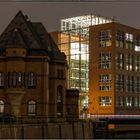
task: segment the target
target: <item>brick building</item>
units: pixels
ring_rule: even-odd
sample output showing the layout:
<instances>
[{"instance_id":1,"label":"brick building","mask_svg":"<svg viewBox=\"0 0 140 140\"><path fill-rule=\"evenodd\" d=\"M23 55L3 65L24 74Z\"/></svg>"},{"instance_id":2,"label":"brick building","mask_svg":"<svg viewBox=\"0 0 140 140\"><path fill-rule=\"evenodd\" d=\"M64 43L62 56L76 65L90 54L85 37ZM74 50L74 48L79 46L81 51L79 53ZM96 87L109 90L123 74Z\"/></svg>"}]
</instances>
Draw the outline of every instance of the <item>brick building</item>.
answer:
<instances>
[{"instance_id":1,"label":"brick building","mask_svg":"<svg viewBox=\"0 0 140 140\"><path fill-rule=\"evenodd\" d=\"M50 36L45 29L42 23L36 23L30 22L26 15L25 17L20 10L1 35L0 38L0 112L3 112L16 115L17 116L36 116L55 117L64 118L74 111L76 117L78 116L78 90L71 90L67 92L66 91L67 84L66 82L67 64L65 54L60 52L60 51ZM69 97L68 94L74 97L70 99L76 99L72 107L72 111L70 108L68 113L67 111L67 106L66 102L69 101ZM77 94L71 94L75 91Z\"/></svg>"},{"instance_id":2,"label":"brick building","mask_svg":"<svg viewBox=\"0 0 140 140\"><path fill-rule=\"evenodd\" d=\"M112 114L140 114L140 30L124 25L117 23L108 23L106 24L98 25L90 27L89 48L90 55L89 56L89 113L97 115Z\"/></svg>"}]
</instances>

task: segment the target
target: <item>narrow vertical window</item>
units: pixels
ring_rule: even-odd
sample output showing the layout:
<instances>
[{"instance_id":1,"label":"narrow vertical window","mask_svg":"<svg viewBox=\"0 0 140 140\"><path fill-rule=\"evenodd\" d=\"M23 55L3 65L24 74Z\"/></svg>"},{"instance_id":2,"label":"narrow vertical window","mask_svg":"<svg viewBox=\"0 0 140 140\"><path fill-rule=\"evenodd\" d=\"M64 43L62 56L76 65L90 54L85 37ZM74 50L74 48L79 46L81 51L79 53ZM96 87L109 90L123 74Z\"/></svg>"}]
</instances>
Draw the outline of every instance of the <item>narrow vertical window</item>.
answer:
<instances>
[{"instance_id":1,"label":"narrow vertical window","mask_svg":"<svg viewBox=\"0 0 140 140\"><path fill-rule=\"evenodd\" d=\"M124 105L124 97L123 96L119 96L119 107L123 107Z\"/></svg>"},{"instance_id":2,"label":"narrow vertical window","mask_svg":"<svg viewBox=\"0 0 140 140\"><path fill-rule=\"evenodd\" d=\"M26 73L24 72L22 76L22 83L24 87L26 84Z\"/></svg>"},{"instance_id":3,"label":"narrow vertical window","mask_svg":"<svg viewBox=\"0 0 140 140\"><path fill-rule=\"evenodd\" d=\"M36 85L36 74L34 72L30 72L28 76L28 87L35 87Z\"/></svg>"},{"instance_id":4,"label":"narrow vertical window","mask_svg":"<svg viewBox=\"0 0 140 140\"><path fill-rule=\"evenodd\" d=\"M18 74L18 84L20 88L22 85L22 73L20 71Z\"/></svg>"},{"instance_id":5,"label":"narrow vertical window","mask_svg":"<svg viewBox=\"0 0 140 140\"><path fill-rule=\"evenodd\" d=\"M133 97L130 96L126 97L126 107L132 107L132 98Z\"/></svg>"},{"instance_id":6,"label":"narrow vertical window","mask_svg":"<svg viewBox=\"0 0 140 140\"><path fill-rule=\"evenodd\" d=\"M34 100L30 100L28 103L28 115L35 115L36 113L36 102Z\"/></svg>"},{"instance_id":7,"label":"narrow vertical window","mask_svg":"<svg viewBox=\"0 0 140 140\"><path fill-rule=\"evenodd\" d=\"M58 86L57 89L57 116L61 117L63 112L63 95L62 97L63 93L63 87L62 86Z\"/></svg>"},{"instance_id":8,"label":"narrow vertical window","mask_svg":"<svg viewBox=\"0 0 140 140\"><path fill-rule=\"evenodd\" d=\"M124 48L122 47L124 47L125 33L122 31L118 30L116 34L116 47Z\"/></svg>"},{"instance_id":9,"label":"narrow vertical window","mask_svg":"<svg viewBox=\"0 0 140 140\"><path fill-rule=\"evenodd\" d=\"M3 113L4 111L4 101L2 100L0 100L0 113Z\"/></svg>"},{"instance_id":10,"label":"narrow vertical window","mask_svg":"<svg viewBox=\"0 0 140 140\"><path fill-rule=\"evenodd\" d=\"M119 75L121 74L117 75L116 76L116 84L115 82L116 86L116 92L123 92L124 90L124 75Z\"/></svg>"},{"instance_id":11,"label":"narrow vertical window","mask_svg":"<svg viewBox=\"0 0 140 140\"><path fill-rule=\"evenodd\" d=\"M17 86L17 74L18 73L14 72L12 74L12 79L13 87Z\"/></svg>"},{"instance_id":12,"label":"narrow vertical window","mask_svg":"<svg viewBox=\"0 0 140 140\"><path fill-rule=\"evenodd\" d=\"M136 77L135 80L135 91L136 93L140 93L140 77Z\"/></svg>"},{"instance_id":13,"label":"narrow vertical window","mask_svg":"<svg viewBox=\"0 0 140 140\"><path fill-rule=\"evenodd\" d=\"M7 79L8 83L8 87L10 87L11 83L11 73L9 71L8 73Z\"/></svg>"},{"instance_id":14,"label":"narrow vertical window","mask_svg":"<svg viewBox=\"0 0 140 140\"><path fill-rule=\"evenodd\" d=\"M138 107L138 97L135 97L134 103L135 101L134 106L137 107Z\"/></svg>"},{"instance_id":15,"label":"narrow vertical window","mask_svg":"<svg viewBox=\"0 0 140 140\"><path fill-rule=\"evenodd\" d=\"M122 70L124 69L124 54L120 53L119 52L116 56L116 68Z\"/></svg>"},{"instance_id":16,"label":"narrow vertical window","mask_svg":"<svg viewBox=\"0 0 140 140\"><path fill-rule=\"evenodd\" d=\"M4 87L5 76L3 72L0 72L0 87Z\"/></svg>"},{"instance_id":17,"label":"narrow vertical window","mask_svg":"<svg viewBox=\"0 0 140 140\"><path fill-rule=\"evenodd\" d=\"M140 51L140 35L138 35L136 36L135 45L135 51Z\"/></svg>"}]
</instances>

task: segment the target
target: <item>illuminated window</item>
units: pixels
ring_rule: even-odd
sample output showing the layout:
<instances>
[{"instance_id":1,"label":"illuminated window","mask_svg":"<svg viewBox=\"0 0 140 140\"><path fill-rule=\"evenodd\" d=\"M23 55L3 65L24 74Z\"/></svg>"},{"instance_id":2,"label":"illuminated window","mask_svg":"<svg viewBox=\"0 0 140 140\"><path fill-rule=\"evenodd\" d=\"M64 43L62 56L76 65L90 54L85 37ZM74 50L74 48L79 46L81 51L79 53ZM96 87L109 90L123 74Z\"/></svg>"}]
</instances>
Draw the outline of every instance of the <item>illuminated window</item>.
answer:
<instances>
[{"instance_id":1,"label":"illuminated window","mask_svg":"<svg viewBox=\"0 0 140 140\"><path fill-rule=\"evenodd\" d=\"M63 111L63 87L62 86L58 86L57 89L57 116L60 116L61 118Z\"/></svg>"},{"instance_id":2,"label":"illuminated window","mask_svg":"<svg viewBox=\"0 0 140 140\"><path fill-rule=\"evenodd\" d=\"M116 75L116 91L119 92L123 92L124 90L124 75Z\"/></svg>"},{"instance_id":3,"label":"illuminated window","mask_svg":"<svg viewBox=\"0 0 140 140\"><path fill-rule=\"evenodd\" d=\"M3 113L4 111L4 101L2 100L0 100L0 113Z\"/></svg>"},{"instance_id":4,"label":"illuminated window","mask_svg":"<svg viewBox=\"0 0 140 140\"><path fill-rule=\"evenodd\" d=\"M124 46L124 40L125 36L123 31L118 30L116 34L116 47L123 48Z\"/></svg>"},{"instance_id":5,"label":"illuminated window","mask_svg":"<svg viewBox=\"0 0 140 140\"><path fill-rule=\"evenodd\" d=\"M134 106L137 107L139 106L139 98L137 97L135 97L134 101L135 99L134 103L135 101Z\"/></svg>"},{"instance_id":6,"label":"illuminated window","mask_svg":"<svg viewBox=\"0 0 140 140\"><path fill-rule=\"evenodd\" d=\"M122 41L120 41L116 40L116 47L123 48L124 46L124 42Z\"/></svg>"},{"instance_id":7,"label":"illuminated window","mask_svg":"<svg viewBox=\"0 0 140 140\"><path fill-rule=\"evenodd\" d=\"M106 96L103 96L99 97L99 105L102 106L111 106L112 104L112 97Z\"/></svg>"},{"instance_id":8,"label":"illuminated window","mask_svg":"<svg viewBox=\"0 0 140 140\"><path fill-rule=\"evenodd\" d=\"M34 100L30 100L28 103L28 115L35 115L36 113L36 102Z\"/></svg>"},{"instance_id":9,"label":"illuminated window","mask_svg":"<svg viewBox=\"0 0 140 140\"><path fill-rule=\"evenodd\" d=\"M122 107L124 106L124 97L123 96L119 96L119 106Z\"/></svg>"},{"instance_id":10,"label":"illuminated window","mask_svg":"<svg viewBox=\"0 0 140 140\"><path fill-rule=\"evenodd\" d=\"M111 34L111 30L104 30L100 31L100 39L102 40L109 39L113 36Z\"/></svg>"},{"instance_id":11,"label":"illuminated window","mask_svg":"<svg viewBox=\"0 0 140 140\"><path fill-rule=\"evenodd\" d=\"M57 102L62 102L63 87L62 86L58 86L57 91Z\"/></svg>"},{"instance_id":12,"label":"illuminated window","mask_svg":"<svg viewBox=\"0 0 140 140\"><path fill-rule=\"evenodd\" d=\"M135 51L140 51L140 35L138 35L136 36L135 45Z\"/></svg>"},{"instance_id":13,"label":"illuminated window","mask_svg":"<svg viewBox=\"0 0 140 140\"><path fill-rule=\"evenodd\" d=\"M140 107L140 97L135 97L134 99L134 103L135 107Z\"/></svg>"},{"instance_id":14,"label":"illuminated window","mask_svg":"<svg viewBox=\"0 0 140 140\"><path fill-rule=\"evenodd\" d=\"M116 98L116 107L124 107L125 103L124 96L116 96L115 100Z\"/></svg>"},{"instance_id":15,"label":"illuminated window","mask_svg":"<svg viewBox=\"0 0 140 140\"><path fill-rule=\"evenodd\" d=\"M124 54L120 53L117 53L116 58L116 68L122 70L124 69Z\"/></svg>"},{"instance_id":16,"label":"illuminated window","mask_svg":"<svg viewBox=\"0 0 140 140\"><path fill-rule=\"evenodd\" d=\"M22 73L20 71L18 74L18 84L21 88L22 84Z\"/></svg>"},{"instance_id":17,"label":"illuminated window","mask_svg":"<svg viewBox=\"0 0 140 140\"><path fill-rule=\"evenodd\" d=\"M125 40L128 41L133 42L133 34L127 33L125 33Z\"/></svg>"},{"instance_id":18,"label":"illuminated window","mask_svg":"<svg viewBox=\"0 0 140 140\"><path fill-rule=\"evenodd\" d=\"M35 87L36 85L36 74L34 72L30 72L28 75L28 87Z\"/></svg>"},{"instance_id":19,"label":"illuminated window","mask_svg":"<svg viewBox=\"0 0 140 140\"><path fill-rule=\"evenodd\" d=\"M5 77L4 73L2 72L0 72L0 87L4 87Z\"/></svg>"},{"instance_id":20,"label":"illuminated window","mask_svg":"<svg viewBox=\"0 0 140 140\"><path fill-rule=\"evenodd\" d=\"M99 36L100 42L100 47L108 47L112 45L111 41L112 35L111 34L111 30L104 30L102 31L101 31Z\"/></svg>"},{"instance_id":21,"label":"illuminated window","mask_svg":"<svg viewBox=\"0 0 140 140\"><path fill-rule=\"evenodd\" d=\"M76 88L79 89L80 87L80 81L77 77L77 79L71 79L70 83L72 88Z\"/></svg>"},{"instance_id":22,"label":"illuminated window","mask_svg":"<svg viewBox=\"0 0 140 140\"><path fill-rule=\"evenodd\" d=\"M128 97L126 97L126 107L132 107L134 104L134 98L130 96Z\"/></svg>"},{"instance_id":23,"label":"illuminated window","mask_svg":"<svg viewBox=\"0 0 140 140\"><path fill-rule=\"evenodd\" d=\"M140 77L136 77L135 80L135 91L136 93L140 93Z\"/></svg>"},{"instance_id":24,"label":"illuminated window","mask_svg":"<svg viewBox=\"0 0 140 140\"><path fill-rule=\"evenodd\" d=\"M132 76L126 76L126 92L130 93L128 92L134 92L134 77Z\"/></svg>"},{"instance_id":25,"label":"illuminated window","mask_svg":"<svg viewBox=\"0 0 140 140\"><path fill-rule=\"evenodd\" d=\"M111 74L103 74L99 75L99 90L102 91L110 91L111 89L111 82L112 82L111 78Z\"/></svg>"},{"instance_id":26,"label":"illuminated window","mask_svg":"<svg viewBox=\"0 0 140 140\"><path fill-rule=\"evenodd\" d=\"M134 68L134 59L133 55L127 54L125 56L125 62L126 70L132 71Z\"/></svg>"},{"instance_id":27,"label":"illuminated window","mask_svg":"<svg viewBox=\"0 0 140 140\"><path fill-rule=\"evenodd\" d=\"M138 72L140 71L140 56L135 56L135 71Z\"/></svg>"},{"instance_id":28,"label":"illuminated window","mask_svg":"<svg viewBox=\"0 0 140 140\"><path fill-rule=\"evenodd\" d=\"M125 44L125 48L131 50L133 50L133 43L131 42L126 42Z\"/></svg>"},{"instance_id":29,"label":"illuminated window","mask_svg":"<svg viewBox=\"0 0 140 140\"><path fill-rule=\"evenodd\" d=\"M133 50L133 35L128 33L125 33L125 42L126 40L125 44L125 48L131 50Z\"/></svg>"},{"instance_id":30,"label":"illuminated window","mask_svg":"<svg viewBox=\"0 0 140 140\"><path fill-rule=\"evenodd\" d=\"M99 68L103 69L107 69L111 68L111 53L109 52L103 53L105 52L101 52L99 56Z\"/></svg>"}]
</instances>

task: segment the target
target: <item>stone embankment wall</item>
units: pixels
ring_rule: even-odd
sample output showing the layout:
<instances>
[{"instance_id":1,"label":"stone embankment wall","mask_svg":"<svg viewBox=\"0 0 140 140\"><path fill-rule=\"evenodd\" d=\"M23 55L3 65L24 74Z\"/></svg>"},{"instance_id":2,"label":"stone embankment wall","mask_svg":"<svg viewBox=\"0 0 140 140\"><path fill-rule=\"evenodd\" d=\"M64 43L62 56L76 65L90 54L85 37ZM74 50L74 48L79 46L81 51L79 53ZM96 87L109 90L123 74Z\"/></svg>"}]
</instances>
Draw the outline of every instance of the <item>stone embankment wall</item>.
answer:
<instances>
[{"instance_id":1,"label":"stone embankment wall","mask_svg":"<svg viewBox=\"0 0 140 140\"><path fill-rule=\"evenodd\" d=\"M24 139L22 138L29 139L44 139L42 138L49 139L86 139L90 139L94 138L94 127L91 122L76 122L72 123L56 123L38 124L14 124L8 125L10 124L4 125L0 125L0 139Z\"/></svg>"}]
</instances>

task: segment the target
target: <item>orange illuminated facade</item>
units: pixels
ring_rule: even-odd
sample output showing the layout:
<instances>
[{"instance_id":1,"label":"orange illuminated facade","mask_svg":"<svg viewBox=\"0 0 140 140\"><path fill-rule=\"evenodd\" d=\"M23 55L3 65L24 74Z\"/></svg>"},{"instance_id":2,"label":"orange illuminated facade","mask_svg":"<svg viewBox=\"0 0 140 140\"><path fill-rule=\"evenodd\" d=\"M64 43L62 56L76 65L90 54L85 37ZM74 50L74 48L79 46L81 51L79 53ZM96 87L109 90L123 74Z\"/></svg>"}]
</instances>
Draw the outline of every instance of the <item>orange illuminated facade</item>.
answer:
<instances>
[{"instance_id":1,"label":"orange illuminated facade","mask_svg":"<svg viewBox=\"0 0 140 140\"><path fill-rule=\"evenodd\" d=\"M106 23L108 24L96 25L90 27L89 38L89 112L91 115L116 114L140 114L140 30L124 25L117 23Z\"/></svg>"}]
</instances>

